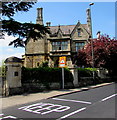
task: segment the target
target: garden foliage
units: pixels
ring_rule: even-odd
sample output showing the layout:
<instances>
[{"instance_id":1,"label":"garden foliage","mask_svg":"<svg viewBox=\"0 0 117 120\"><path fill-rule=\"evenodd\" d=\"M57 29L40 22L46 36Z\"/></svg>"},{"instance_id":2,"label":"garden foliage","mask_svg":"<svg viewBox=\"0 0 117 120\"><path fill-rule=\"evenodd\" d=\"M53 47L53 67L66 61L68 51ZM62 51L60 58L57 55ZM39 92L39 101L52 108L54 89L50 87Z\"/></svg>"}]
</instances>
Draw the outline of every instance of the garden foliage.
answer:
<instances>
[{"instance_id":1,"label":"garden foliage","mask_svg":"<svg viewBox=\"0 0 117 120\"><path fill-rule=\"evenodd\" d=\"M51 68L47 67L31 68L27 68L23 67L22 70L22 83L44 83L42 84L51 83L49 84L54 83L60 83L61 85L62 79L62 72L61 68ZM65 69L65 83L69 82L73 82L73 77L71 72L67 69Z\"/></svg>"},{"instance_id":2,"label":"garden foliage","mask_svg":"<svg viewBox=\"0 0 117 120\"><path fill-rule=\"evenodd\" d=\"M117 41L116 39L112 39L108 37L110 36L102 36L98 39L93 39L93 44L94 60L93 58L94 63L94 67L99 67L97 68L102 67L107 69L112 73L110 74L115 74L116 76L117 70L117 66L116 68L117 64ZM79 66L92 67L92 51L91 42L89 42L89 43L85 45L83 49L79 50L77 60L77 65Z\"/></svg>"}]
</instances>

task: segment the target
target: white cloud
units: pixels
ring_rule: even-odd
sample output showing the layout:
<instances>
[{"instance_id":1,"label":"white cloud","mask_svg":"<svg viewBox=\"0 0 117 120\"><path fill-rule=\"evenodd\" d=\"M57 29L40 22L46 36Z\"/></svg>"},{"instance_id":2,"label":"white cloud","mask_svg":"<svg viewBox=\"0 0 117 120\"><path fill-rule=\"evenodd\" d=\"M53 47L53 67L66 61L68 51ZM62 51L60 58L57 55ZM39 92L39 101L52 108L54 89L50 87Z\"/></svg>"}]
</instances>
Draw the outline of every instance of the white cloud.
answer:
<instances>
[{"instance_id":1,"label":"white cloud","mask_svg":"<svg viewBox=\"0 0 117 120\"><path fill-rule=\"evenodd\" d=\"M5 59L9 57L13 56L21 58L23 57L21 56L25 54L24 49L18 48L20 49L16 48L9 48L5 50L2 51L4 52L0 52L1 56L0 54L0 60L3 59Z\"/></svg>"},{"instance_id":2,"label":"white cloud","mask_svg":"<svg viewBox=\"0 0 117 120\"><path fill-rule=\"evenodd\" d=\"M15 57L22 58L22 55L24 55L24 52L18 52L20 53L15 52L11 54L9 53L0 55L0 67L3 59L4 60L9 57Z\"/></svg>"},{"instance_id":3,"label":"white cloud","mask_svg":"<svg viewBox=\"0 0 117 120\"><path fill-rule=\"evenodd\" d=\"M6 34L5 33L4 39L0 39L0 44L1 42L0 47L8 46L10 42L17 38L18 37L9 36Z\"/></svg>"},{"instance_id":4,"label":"white cloud","mask_svg":"<svg viewBox=\"0 0 117 120\"><path fill-rule=\"evenodd\" d=\"M0 64L1 66L1 61L4 60L9 57L13 56L21 58L23 57L21 56L25 54L24 48L19 48L21 47L15 48L12 46L8 46L10 42L14 40L15 38L16 40L16 37L5 35L4 39L0 39L0 44L1 42L0 47Z\"/></svg>"}]
</instances>

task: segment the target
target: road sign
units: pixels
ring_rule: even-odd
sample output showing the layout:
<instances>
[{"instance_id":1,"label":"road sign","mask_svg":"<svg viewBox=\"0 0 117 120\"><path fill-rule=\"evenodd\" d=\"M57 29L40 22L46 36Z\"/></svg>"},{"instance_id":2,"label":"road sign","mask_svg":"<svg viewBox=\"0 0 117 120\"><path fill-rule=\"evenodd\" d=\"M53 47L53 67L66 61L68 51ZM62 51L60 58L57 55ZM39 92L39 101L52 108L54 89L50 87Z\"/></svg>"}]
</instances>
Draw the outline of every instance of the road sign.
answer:
<instances>
[{"instance_id":1,"label":"road sign","mask_svg":"<svg viewBox=\"0 0 117 120\"><path fill-rule=\"evenodd\" d=\"M63 68L66 67L66 57L64 55L63 57L59 57L59 67Z\"/></svg>"},{"instance_id":2,"label":"road sign","mask_svg":"<svg viewBox=\"0 0 117 120\"><path fill-rule=\"evenodd\" d=\"M60 57L59 58L59 67L62 68L62 89L64 89L64 69L66 66L66 57L64 56Z\"/></svg>"}]
</instances>

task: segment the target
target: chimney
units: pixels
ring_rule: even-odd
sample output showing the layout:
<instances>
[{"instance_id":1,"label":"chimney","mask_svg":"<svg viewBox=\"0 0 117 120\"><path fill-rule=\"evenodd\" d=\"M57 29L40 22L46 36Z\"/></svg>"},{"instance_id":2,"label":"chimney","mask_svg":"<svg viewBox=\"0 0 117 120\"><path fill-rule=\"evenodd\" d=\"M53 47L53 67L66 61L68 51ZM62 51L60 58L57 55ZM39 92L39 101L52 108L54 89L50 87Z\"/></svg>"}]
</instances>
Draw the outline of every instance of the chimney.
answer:
<instances>
[{"instance_id":1,"label":"chimney","mask_svg":"<svg viewBox=\"0 0 117 120\"><path fill-rule=\"evenodd\" d=\"M91 13L89 12L91 12L89 8L88 8L86 12L87 12L87 22L88 30L90 34L90 36L92 36L91 29L92 29L91 26Z\"/></svg>"},{"instance_id":2,"label":"chimney","mask_svg":"<svg viewBox=\"0 0 117 120\"><path fill-rule=\"evenodd\" d=\"M37 16L36 23L42 25L43 25L43 8L37 8Z\"/></svg>"},{"instance_id":3,"label":"chimney","mask_svg":"<svg viewBox=\"0 0 117 120\"><path fill-rule=\"evenodd\" d=\"M47 24L48 28L51 24L51 22L46 22L46 26Z\"/></svg>"},{"instance_id":4,"label":"chimney","mask_svg":"<svg viewBox=\"0 0 117 120\"><path fill-rule=\"evenodd\" d=\"M96 35L97 35L97 39L100 39L100 33L102 32L98 31Z\"/></svg>"}]
</instances>

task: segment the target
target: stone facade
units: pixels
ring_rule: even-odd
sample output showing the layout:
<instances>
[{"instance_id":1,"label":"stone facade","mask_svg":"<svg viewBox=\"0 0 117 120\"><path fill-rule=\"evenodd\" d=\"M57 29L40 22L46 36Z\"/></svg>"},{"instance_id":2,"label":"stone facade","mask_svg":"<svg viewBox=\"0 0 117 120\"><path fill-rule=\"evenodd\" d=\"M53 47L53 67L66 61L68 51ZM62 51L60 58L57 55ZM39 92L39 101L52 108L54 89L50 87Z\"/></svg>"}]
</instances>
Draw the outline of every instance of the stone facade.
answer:
<instances>
[{"instance_id":1,"label":"stone facade","mask_svg":"<svg viewBox=\"0 0 117 120\"><path fill-rule=\"evenodd\" d=\"M29 67L32 68L40 66L41 63L45 61L48 61L50 67L58 67L59 59L59 57L64 56L66 56L67 60L66 63L67 67L73 67L74 61L73 59L75 55L77 55L78 50L84 46L88 41L91 36L91 22L90 13L90 9L88 9L87 12L87 24L82 24L78 21L79 22L75 25L67 25L51 26L51 22L47 22L47 25L50 31L50 34L45 35L43 38L36 41L35 41L32 39L29 40L26 45L24 65L25 67ZM37 24L43 25L43 17L42 13L43 9L41 8L37 8L37 20L36 18Z\"/></svg>"},{"instance_id":2,"label":"stone facade","mask_svg":"<svg viewBox=\"0 0 117 120\"><path fill-rule=\"evenodd\" d=\"M5 71L6 75L4 79L3 81L2 79L2 94L3 96L7 96L13 93L15 94L19 92L20 94L21 92L21 86L22 88L21 79L21 75L22 61L20 58L14 57L10 57L6 59L5 62ZM17 91L18 90L20 91Z\"/></svg>"}]
</instances>

